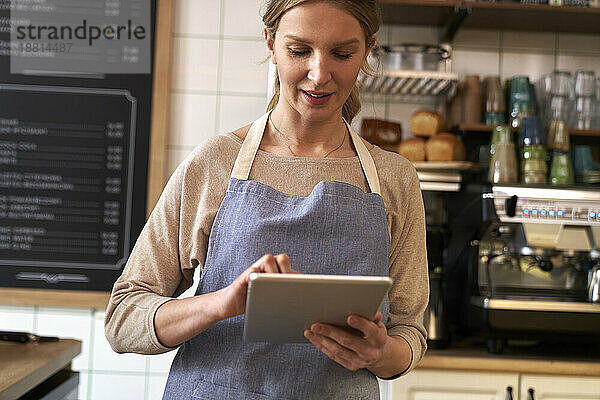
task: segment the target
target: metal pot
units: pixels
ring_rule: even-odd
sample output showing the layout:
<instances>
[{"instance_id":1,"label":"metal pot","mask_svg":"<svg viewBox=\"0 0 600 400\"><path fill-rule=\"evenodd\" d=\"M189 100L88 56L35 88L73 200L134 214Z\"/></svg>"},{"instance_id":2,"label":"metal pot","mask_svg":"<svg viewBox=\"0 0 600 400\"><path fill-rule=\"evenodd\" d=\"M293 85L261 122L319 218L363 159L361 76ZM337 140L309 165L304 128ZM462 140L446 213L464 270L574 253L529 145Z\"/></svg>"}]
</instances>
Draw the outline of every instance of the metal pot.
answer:
<instances>
[{"instance_id":1,"label":"metal pot","mask_svg":"<svg viewBox=\"0 0 600 400\"><path fill-rule=\"evenodd\" d=\"M451 51L449 46L443 45L415 44L406 43L387 46L376 46L373 50L374 55L380 59L384 70L405 70L428 71L439 71L441 66L441 62L451 59Z\"/></svg>"}]
</instances>

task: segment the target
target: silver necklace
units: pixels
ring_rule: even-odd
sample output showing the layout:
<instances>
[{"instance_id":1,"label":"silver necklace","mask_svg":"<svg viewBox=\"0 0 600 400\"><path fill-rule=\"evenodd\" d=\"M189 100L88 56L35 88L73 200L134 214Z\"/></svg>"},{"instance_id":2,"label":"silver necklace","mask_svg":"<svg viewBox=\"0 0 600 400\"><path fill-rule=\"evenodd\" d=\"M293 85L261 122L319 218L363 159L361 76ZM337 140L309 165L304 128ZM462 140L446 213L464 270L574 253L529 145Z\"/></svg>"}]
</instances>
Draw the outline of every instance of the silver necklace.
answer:
<instances>
[{"instance_id":1,"label":"silver necklace","mask_svg":"<svg viewBox=\"0 0 600 400\"><path fill-rule=\"evenodd\" d=\"M298 157L293 151L286 136L277 128L271 118L269 116L269 121L277 133L283 140L288 148L290 152L294 157ZM327 157L335 151L342 147L345 142L346 134L344 134L343 140L340 145L335 148L324 155L323 158Z\"/></svg>"}]
</instances>

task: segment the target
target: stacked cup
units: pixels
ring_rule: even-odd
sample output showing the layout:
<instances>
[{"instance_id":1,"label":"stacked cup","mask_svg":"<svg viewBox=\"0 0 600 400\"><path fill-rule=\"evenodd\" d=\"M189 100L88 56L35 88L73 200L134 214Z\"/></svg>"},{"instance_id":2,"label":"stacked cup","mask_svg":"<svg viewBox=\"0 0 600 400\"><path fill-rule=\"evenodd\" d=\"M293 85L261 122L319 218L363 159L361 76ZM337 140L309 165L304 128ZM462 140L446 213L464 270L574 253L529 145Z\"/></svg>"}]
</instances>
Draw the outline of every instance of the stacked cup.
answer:
<instances>
[{"instance_id":1,"label":"stacked cup","mask_svg":"<svg viewBox=\"0 0 600 400\"><path fill-rule=\"evenodd\" d=\"M484 82L485 92L484 103L485 103L484 116L484 123L487 125L491 125L506 124L506 105L504 97L504 92L502 88L499 76L487 76Z\"/></svg>"},{"instance_id":2,"label":"stacked cup","mask_svg":"<svg viewBox=\"0 0 600 400\"><path fill-rule=\"evenodd\" d=\"M575 83L576 103L576 114L574 127L578 129L593 129L596 124L595 114L596 100L596 77L594 71L578 70L576 74Z\"/></svg>"},{"instance_id":3,"label":"stacked cup","mask_svg":"<svg viewBox=\"0 0 600 400\"><path fill-rule=\"evenodd\" d=\"M512 128L517 131L520 129L523 118L535 115L535 111L534 92L531 84L527 76L516 76L510 80L509 109L509 123Z\"/></svg>"},{"instance_id":4,"label":"stacked cup","mask_svg":"<svg viewBox=\"0 0 600 400\"><path fill-rule=\"evenodd\" d=\"M573 167L569 153L570 146L569 141L569 134L567 125L565 121L555 120L550 123L548 134L548 147L552 152L552 161L550 171L550 182L554 185L574 184L574 174Z\"/></svg>"},{"instance_id":5,"label":"stacked cup","mask_svg":"<svg viewBox=\"0 0 600 400\"><path fill-rule=\"evenodd\" d=\"M490 182L495 183L516 183L518 180L518 166L515 147L512 138L513 134L511 128L507 125L499 125L494 128L490 145L490 152L491 158L488 177Z\"/></svg>"},{"instance_id":6,"label":"stacked cup","mask_svg":"<svg viewBox=\"0 0 600 400\"><path fill-rule=\"evenodd\" d=\"M548 127L551 121L556 120L566 121L569 126L571 125L574 103L574 98L575 94L573 85L573 81L571 73L567 71L555 71L550 74L544 75L538 84L542 113L542 117L545 127Z\"/></svg>"},{"instance_id":7,"label":"stacked cup","mask_svg":"<svg viewBox=\"0 0 600 400\"><path fill-rule=\"evenodd\" d=\"M595 129L600 129L600 77L596 77L596 99L595 114L596 118L595 123Z\"/></svg>"},{"instance_id":8,"label":"stacked cup","mask_svg":"<svg viewBox=\"0 0 600 400\"><path fill-rule=\"evenodd\" d=\"M528 184L539 184L546 183L547 169L547 164L546 160L547 154L545 145L546 141L541 121L537 116L528 116L522 119L520 139L521 153L521 170L522 182Z\"/></svg>"}]
</instances>

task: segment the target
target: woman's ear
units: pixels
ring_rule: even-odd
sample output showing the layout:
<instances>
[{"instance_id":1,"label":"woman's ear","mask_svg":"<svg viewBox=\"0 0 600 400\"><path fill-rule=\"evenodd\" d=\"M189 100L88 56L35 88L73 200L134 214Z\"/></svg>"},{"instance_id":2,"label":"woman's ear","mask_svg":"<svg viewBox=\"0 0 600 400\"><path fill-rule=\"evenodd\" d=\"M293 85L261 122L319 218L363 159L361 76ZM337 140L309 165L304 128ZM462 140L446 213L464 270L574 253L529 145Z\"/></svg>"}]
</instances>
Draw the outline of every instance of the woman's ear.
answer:
<instances>
[{"instance_id":1,"label":"woman's ear","mask_svg":"<svg viewBox=\"0 0 600 400\"><path fill-rule=\"evenodd\" d=\"M371 41L367 46L366 56L368 56L370 52L376 43L377 39L377 33L374 33L372 36Z\"/></svg>"},{"instance_id":2,"label":"woman's ear","mask_svg":"<svg viewBox=\"0 0 600 400\"><path fill-rule=\"evenodd\" d=\"M264 28L263 32L267 48L270 54L271 61L273 64L277 64L274 52L274 42L273 40L268 33L266 28Z\"/></svg>"}]
</instances>

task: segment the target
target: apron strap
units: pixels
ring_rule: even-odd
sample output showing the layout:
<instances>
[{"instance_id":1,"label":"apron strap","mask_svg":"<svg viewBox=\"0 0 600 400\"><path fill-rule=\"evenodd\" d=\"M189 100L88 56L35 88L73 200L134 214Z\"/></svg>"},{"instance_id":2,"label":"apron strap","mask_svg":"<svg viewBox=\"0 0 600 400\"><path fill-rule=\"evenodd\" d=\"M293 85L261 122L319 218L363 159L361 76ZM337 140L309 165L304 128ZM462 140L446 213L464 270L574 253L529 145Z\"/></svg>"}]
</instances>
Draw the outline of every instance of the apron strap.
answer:
<instances>
[{"instance_id":1,"label":"apron strap","mask_svg":"<svg viewBox=\"0 0 600 400\"><path fill-rule=\"evenodd\" d=\"M253 123L245 137L235 162L231 177L243 180L247 180L249 176L250 170L256 154L258 150L268 118L272 110L271 110Z\"/></svg>"},{"instance_id":2,"label":"apron strap","mask_svg":"<svg viewBox=\"0 0 600 400\"><path fill-rule=\"evenodd\" d=\"M244 180L248 179L251 167L259 147L269 116L272 110L270 110L252 124L242 144L234 165L231 176L233 178ZM363 171L365 174L371 192L381 195L380 190L380 185L375 164L368 150L360 137L346 121L344 120L358 155Z\"/></svg>"},{"instance_id":3,"label":"apron strap","mask_svg":"<svg viewBox=\"0 0 600 400\"><path fill-rule=\"evenodd\" d=\"M353 129L349 123L344 118L344 121L349 131L355 148L359 157L360 163L372 193L376 193L380 195L380 184L376 167L374 162L368 150L360 137Z\"/></svg>"}]
</instances>

